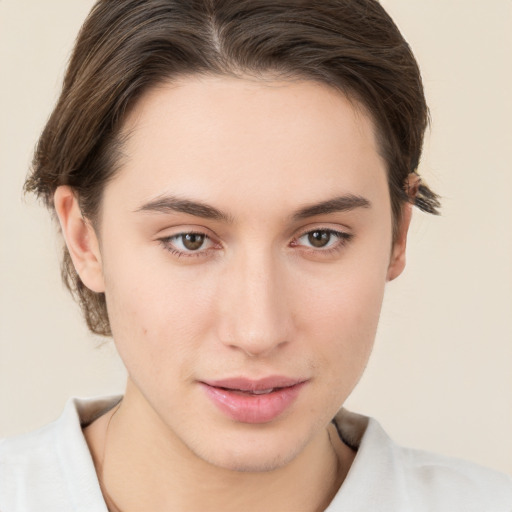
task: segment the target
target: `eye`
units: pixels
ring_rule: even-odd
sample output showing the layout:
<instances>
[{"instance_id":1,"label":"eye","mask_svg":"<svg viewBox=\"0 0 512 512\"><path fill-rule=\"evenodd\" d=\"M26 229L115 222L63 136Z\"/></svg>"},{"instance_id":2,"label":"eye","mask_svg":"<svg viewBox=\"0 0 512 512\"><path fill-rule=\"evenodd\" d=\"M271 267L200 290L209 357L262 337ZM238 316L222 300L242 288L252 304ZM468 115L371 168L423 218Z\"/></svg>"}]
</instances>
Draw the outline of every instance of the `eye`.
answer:
<instances>
[{"instance_id":1,"label":"eye","mask_svg":"<svg viewBox=\"0 0 512 512\"><path fill-rule=\"evenodd\" d=\"M192 253L202 253L209 249L214 245L211 239L206 234L202 233L189 232L187 233L182 233L161 239L161 242L167 250L174 254L183 255L192 255Z\"/></svg>"},{"instance_id":2,"label":"eye","mask_svg":"<svg viewBox=\"0 0 512 512\"><path fill-rule=\"evenodd\" d=\"M352 235L344 232L328 229L315 229L304 234L297 239L293 245L297 246L298 245L310 248L323 250L339 248L345 243L349 241L352 237Z\"/></svg>"}]
</instances>

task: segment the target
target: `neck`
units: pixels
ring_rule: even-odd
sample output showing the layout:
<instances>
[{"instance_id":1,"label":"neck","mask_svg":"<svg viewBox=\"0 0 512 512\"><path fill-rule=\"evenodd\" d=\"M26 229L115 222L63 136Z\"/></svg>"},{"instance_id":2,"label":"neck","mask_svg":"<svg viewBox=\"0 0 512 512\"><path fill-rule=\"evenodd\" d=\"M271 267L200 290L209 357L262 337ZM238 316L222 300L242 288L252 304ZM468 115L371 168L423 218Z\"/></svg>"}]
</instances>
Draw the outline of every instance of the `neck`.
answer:
<instances>
[{"instance_id":1,"label":"neck","mask_svg":"<svg viewBox=\"0 0 512 512\"><path fill-rule=\"evenodd\" d=\"M243 472L217 467L200 458L178 439L172 433L149 406L138 400L129 389L118 409L111 411L87 428L86 435L107 500L111 509L127 512L134 510L180 510L184 511L211 510L235 511L288 510L310 512L323 511L332 499L347 473L354 456L353 452L341 442L333 426L324 428L290 463L271 471Z\"/></svg>"}]
</instances>

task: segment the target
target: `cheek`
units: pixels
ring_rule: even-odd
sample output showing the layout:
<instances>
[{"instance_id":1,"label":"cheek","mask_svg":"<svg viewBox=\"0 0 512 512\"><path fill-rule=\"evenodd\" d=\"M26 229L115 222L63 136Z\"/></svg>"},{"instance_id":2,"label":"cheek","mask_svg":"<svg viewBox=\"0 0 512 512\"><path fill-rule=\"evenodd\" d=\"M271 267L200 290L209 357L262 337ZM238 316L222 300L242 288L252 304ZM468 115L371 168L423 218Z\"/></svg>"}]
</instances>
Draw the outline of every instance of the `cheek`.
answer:
<instances>
[{"instance_id":1,"label":"cheek","mask_svg":"<svg viewBox=\"0 0 512 512\"><path fill-rule=\"evenodd\" d=\"M320 339L329 343L329 349L345 354L350 353L359 353L366 354L368 345L372 345L380 313L384 289L384 285L369 281L365 282L359 279L350 281L345 279L339 286L331 286L319 297L310 297L308 302L309 306L307 315L311 318L311 327L316 329L321 334Z\"/></svg>"},{"instance_id":2,"label":"cheek","mask_svg":"<svg viewBox=\"0 0 512 512\"><path fill-rule=\"evenodd\" d=\"M149 265L139 259L135 261L125 257L112 255L110 261L116 261L115 267L105 267L105 274L107 306L113 335L118 351L130 375L135 375L149 372L156 381L162 381L171 368L175 375L186 372L187 362L193 360L195 351L212 321L210 286L196 286L197 280L187 272L172 271L172 265L160 265L153 260Z\"/></svg>"},{"instance_id":3,"label":"cheek","mask_svg":"<svg viewBox=\"0 0 512 512\"><path fill-rule=\"evenodd\" d=\"M304 343L314 339L314 345L310 348L315 350L319 365L324 368L330 382L345 394L349 393L358 381L366 365L372 349L376 333L384 294L387 263L386 258L365 257L360 255L352 261L347 261L337 269L333 269L321 279L311 277L309 285L303 286L302 293L296 296L296 302L299 312L297 317L301 323L297 329L304 337Z\"/></svg>"}]
</instances>

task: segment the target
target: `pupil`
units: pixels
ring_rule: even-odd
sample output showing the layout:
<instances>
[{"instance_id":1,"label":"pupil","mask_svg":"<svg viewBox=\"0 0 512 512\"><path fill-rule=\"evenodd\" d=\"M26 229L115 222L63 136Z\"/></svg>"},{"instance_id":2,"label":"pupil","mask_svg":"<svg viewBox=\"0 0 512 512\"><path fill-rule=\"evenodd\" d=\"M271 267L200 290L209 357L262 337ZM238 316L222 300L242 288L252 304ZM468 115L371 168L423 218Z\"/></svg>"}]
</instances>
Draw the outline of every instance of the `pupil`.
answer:
<instances>
[{"instance_id":1,"label":"pupil","mask_svg":"<svg viewBox=\"0 0 512 512\"><path fill-rule=\"evenodd\" d=\"M205 235L197 234L191 234L193 233L189 234L183 235L182 240L183 240L183 244L188 250L192 250L193 251L198 249L202 246L204 241Z\"/></svg>"},{"instance_id":2,"label":"pupil","mask_svg":"<svg viewBox=\"0 0 512 512\"><path fill-rule=\"evenodd\" d=\"M317 247L317 248L326 246L329 242L331 237L330 233L326 231L315 231L308 234L308 239L312 246Z\"/></svg>"}]
</instances>

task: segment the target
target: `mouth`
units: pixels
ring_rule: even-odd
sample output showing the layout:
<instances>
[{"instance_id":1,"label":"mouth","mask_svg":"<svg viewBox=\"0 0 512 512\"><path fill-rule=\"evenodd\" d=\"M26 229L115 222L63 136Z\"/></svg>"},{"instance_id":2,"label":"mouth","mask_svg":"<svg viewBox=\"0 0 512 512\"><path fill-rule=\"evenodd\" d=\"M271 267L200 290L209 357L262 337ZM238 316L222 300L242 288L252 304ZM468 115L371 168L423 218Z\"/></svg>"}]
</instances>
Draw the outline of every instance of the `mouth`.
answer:
<instances>
[{"instance_id":1,"label":"mouth","mask_svg":"<svg viewBox=\"0 0 512 512\"><path fill-rule=\"evenodd\" d=\"M282 389L284 388L272 388L264 390L244 390L225 388L221 387L218 389L223 389L230 392L237 393L243 395L263 395L268 394Z\"/></svg>"},{"instance_id":2,"label":"mouth","mask_svg":"<svg viewBox=\"0 0 512 512\"><path fill-rule=\"evenodd\" d=\"M291 407L308 381L304 379L294 379L277 376L271 376L263 379L255 380L239 378L200 382L207 396L222 413L236 422L257 424L270 422L280 416Z\"/></svg>"}]
</instances>

